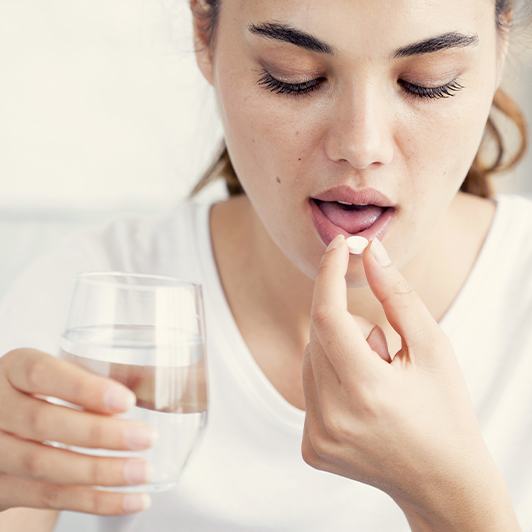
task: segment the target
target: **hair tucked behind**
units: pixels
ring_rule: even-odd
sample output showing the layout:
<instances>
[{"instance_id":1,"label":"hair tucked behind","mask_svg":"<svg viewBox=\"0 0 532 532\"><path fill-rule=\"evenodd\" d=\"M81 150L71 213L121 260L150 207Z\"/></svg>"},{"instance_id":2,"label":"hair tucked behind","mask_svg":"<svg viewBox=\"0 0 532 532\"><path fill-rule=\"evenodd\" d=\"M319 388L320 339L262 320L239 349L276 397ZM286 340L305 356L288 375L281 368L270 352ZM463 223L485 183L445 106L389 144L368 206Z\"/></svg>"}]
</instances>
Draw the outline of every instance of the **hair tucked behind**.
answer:
<instances>
[{"instance_id":1,"label":"hair tucked behind","mask_svg":"<svg viewBox=\"0 0 532 532\"><path fill-rule=\"evenodd\" d=\"M485 198L491 198L495 194L491 178L496 174L513 169L523 157L528 147L528 131L526 119L522 111L513 99L502 89L498 89L494 97L491 112L487 122L482 142L460 190ZM192 197L214 180L223 178L229 195L233 196L245 193L233 167L227 148L223 143L221 151L192 190L189 197ZM216 46L216 38L220 9L222 0L190 0L191 8L194 15L201 25L201 31L206 37L207 46L212 49ZM504 38L509 38L509 33L514 23L510 20L513 12L515 0L496 0L495 11L495 19L498 30ZM511 154L496 119L497 113L502 118L510 121L519 132L519 142L517 147Z\"/></svg>"}]
</instances>

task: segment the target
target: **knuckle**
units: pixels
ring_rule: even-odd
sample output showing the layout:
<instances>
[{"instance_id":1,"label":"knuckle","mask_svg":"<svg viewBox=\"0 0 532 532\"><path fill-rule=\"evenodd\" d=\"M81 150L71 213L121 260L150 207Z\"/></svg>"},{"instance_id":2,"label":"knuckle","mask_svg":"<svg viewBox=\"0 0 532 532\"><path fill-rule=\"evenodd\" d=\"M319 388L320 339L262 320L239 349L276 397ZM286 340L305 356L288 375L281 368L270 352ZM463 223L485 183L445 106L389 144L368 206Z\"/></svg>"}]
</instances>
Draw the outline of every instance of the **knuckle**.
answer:
<instances>
[{"instance_id":1,"label":"knuckle","mask_svg":"<svg viewBox=\"0 0 532 532\"><path fill-rule=\"evenodd\" d=\"M379 393L373 388L361 385L358 389L355 397L353 398L352 407L356 413L356 417L361 419L366 424L378 418L382 413L383 409L382 400ZM348 428L352 436L354 432L355 427L352 426Z\"/></svg>"},{"instance_id":2,"label":"knuckle","mask_svg":"<svg viewBox=\"0 0 532 532\"><path fill-rule=\"evenodd\" d=\"M89 475L89 483L99 485L104 485L108 483L110 479L110 469L107 465L106 462L101 459L95 458L96 459L88 458L89 464L88 463Z\"/></svg>"},{"instance_id":3,"label":"knuckle","mask_svg":"<svg viewBox=\"0 0 532 532\"><path fill-rule=\"evenodd\" d=\"M43 462L38 452L32 451L28 451L23 455L22 460L22 470L26 473L31 477L36 479L41 478L43 471Z\"/></svg>"},{"instance_id":4,"label":"knuckle","mask_svg":"<svg viewBox=\"0 0 532 532\"><path fill-rule=\"evenodd\" d=\"M45 437L47 422L42 406L37 403L39 402L35 402L28 410L27 419L27 425L32 435L37 439L44 439Z\"/></svg>"},{"instance_id":5,"label":"knuckle","mask_svg":"<svg viewBox=\"0 0 532 532\"><path fill-rule=\"evenodd\" d=\"M118 503L112 504L111 503L112 498L103 492L95 490L88 491L87 502L87 511L90 513L104 515L119 513L121 509Z\"/></svg>"},{"instance_id":6,"label":"knuckle","mask_svg":"<svg viewBox=\"0 0 532 532\"><path fill-rule=\"evenodd\" d=\"M349 425L346 421L341 415L333 413L328 414L323 416L324 427L330 436L334 439L339 441L343 441L350 438L351 432Z\"/></svg>"},{"instance_id":7,"label":"knuckle","mask_svg":"<svg viewBox=\"0 0 532 532\"><path fill-rule=\"evenodd\" d=\"M84 400L92 399L100 395L104 395L96 385L95 387L91 376L87 375L81 375L81 376L73 378L71 385L75 391L77 397Z\"/></svg>"},{"instance_id":8,"label":"knuckle","mask_svg":"<svg viewBox=\"0 0 532 532\"><path fill-rule=\"evenodd\" d=\"M398 296L407 296L415 292L414 291L414 290L410 284L403 278L402 278L396 282L392 289L392 293Z\"/></svg>"},{"instance_id":9,"label":"knuckle","mask_svg":"<svg viewBox=\"0 0 532 532\"><path fill-rule=\"evenodd\" d=\"M96 491L89 491L86 495L84 502L85 511L93 514L97 514L102 513L102 503L101 498Z\"/></svg>"},{"instance_id":10,"label":"knuckle","mask_svg":"<svg viewBox=\"0 0 532 532\"><path fill-rule=\"evenodd\" d=\"M66 362L66 364L70 364L76 370L73 372L68 372L68 384L67 382L68 389L78 397L83 399L96 397L100 390L94 386L94 381L100 378L89 373L85 368L78 366L73 362Z\"/></svg>"},{"instance_id":11,"label":"knuckle","mask_svg":"<svg viewBox=\"0 0 532 532\"><path fill-rule=\"evenodd\" d=\"M414 289L403 279L401 279L394 284L391 289L390 292L385 295L381 303L393 302L395 306L400 305L402 301L406 299L415 293Z\"/></svg>"},{"instance_id":12,"label":"knuckle","mask_svg":"<svg viewBox=\"0 0 532 532\"><path fill-rule=\"evenodd\" d=\"M39 357L40 358L33 358L27 361L25 367L24 371L26 382L30 390L34 390L38 388L43 381L46 370L46 363L43 359Z\"/></svg>"},{"instance_id":13,"label":"knuckle","mask_svg":"<svg viewBox=\"0 0 532 532\"><path fill-rule=\"evenodd\" d=\"M327 438L321 435L319 435L312 440L312 445L319 459L327 459L331 454L330 442Z\"/></svg>"},{"instance_id":14,"label":"knuckle","mask_svg":"<svg viewBox=\"0 0 532 532\"><path fill-rule=\"evenodd\" d=\"M323 434L319 430L315 430L309 429L308 434L308 438L309 444L312 448L314 453L319 460L328 456L330 449L330 442L327 436Z\"/></svg>"},{"instance_id":15,"label":"knuckle","mask_svg":"<svg viewBox=\"0 0 532 532\"><path fill-rule=\"evenodd\" d=\"M57 509L61 509L61 500L62 490L60 486L48 484L41 489L41 502L42 506L46 508Z\"/></svg>"},{"instance_id":16,"label":"knuckle","mask_svg":"<svg viewBox=\"0 0 532 532\"><path fill-rule=\"evenodd\" d=\"M331 309L326 307L317 307L312 314L312 320L318 329L323 329L328 328L333 320L333 315Z\"/></svg>"},{"instance_id":17,"label":"knuckle","mask_svg":"<svg viewBox=\"0 0 532 532\"><path fill-rule=\"evenodd\" d=\"M415 354L418 349L429 349L432 351L442 349L442 353L450 344L444 333L436 327L431 327L423 324L423 322L420 322L416 325L410 327L409 335L405 340L406 347L410 350L413 355L414 363L416 360Z\"/></svg>"},{"instance_id":18,"label":"knuckle","mask_svg":"<svg viewBox=\"0 0 532 532\"><path fill-rule=\"evenodd\" d=\"M97 421L91 421L88 430L88 439L91 446L98 447L105 447L105 430L101 422Z\"/></svg>"},{"instance_id":19,"label":"knuckle","mask_svg":"<svg viewBox=\"0 0 532 532\"><path fill-rule=\"evenodd\" d=\"M309 438L303 438L302 443L301 450L301 454L304 461L307 464L314 467L318 465L320 461L318 456L310 443Z\"/></svg>"}]
</instances>

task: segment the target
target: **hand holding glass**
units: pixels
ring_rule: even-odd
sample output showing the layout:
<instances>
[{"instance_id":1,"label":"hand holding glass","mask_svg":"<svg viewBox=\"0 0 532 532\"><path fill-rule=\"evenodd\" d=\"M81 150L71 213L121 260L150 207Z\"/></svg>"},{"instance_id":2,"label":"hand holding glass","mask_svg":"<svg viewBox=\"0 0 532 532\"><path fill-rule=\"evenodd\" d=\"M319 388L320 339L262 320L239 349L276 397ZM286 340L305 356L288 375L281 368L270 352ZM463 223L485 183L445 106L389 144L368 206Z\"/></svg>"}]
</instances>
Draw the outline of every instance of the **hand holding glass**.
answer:
<instances>
[{"instance_id":1,"label":"hand holding glass","mask_svg":"<svg viewBox=\"0 0 532 532\"><path fill-rule=\"evenodd\" d=\"M83 448L54 443L54 445L87 454L112 457L143 457L150 463L152 470L150 483L145 485L102 487L97 489L125 492L161 491L175 486L194 449L198 444L206 426L208 406L204 311L201 285L163 276L110 272L82 273L77 277L66 327L61 340L61 357L99 375L113 379L123 384L136 395L136 406L117 417L142 421L154 428L158 435L153 447L144 451L123 451Z\"/></svg>"}]
</instances>

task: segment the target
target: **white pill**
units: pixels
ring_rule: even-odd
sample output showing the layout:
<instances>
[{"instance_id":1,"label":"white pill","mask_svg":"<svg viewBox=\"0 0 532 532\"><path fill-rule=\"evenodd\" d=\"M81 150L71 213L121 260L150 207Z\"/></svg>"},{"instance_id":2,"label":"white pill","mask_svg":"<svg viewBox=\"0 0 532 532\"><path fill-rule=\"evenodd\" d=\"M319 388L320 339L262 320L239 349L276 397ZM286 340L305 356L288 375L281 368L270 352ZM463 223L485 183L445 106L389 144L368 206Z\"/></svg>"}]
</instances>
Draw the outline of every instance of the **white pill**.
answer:
<instances>
[{"instance_id":1,"label":"white pill","mask_svg":"<svg viewBox=\"0 0 532 532\"><path fill-rule=\"evenodd\" d=\"M369 244L369 242L366 238L358 236L352 236L345 239L348 246L350 253L359 255L362 254L365 249Z\"/></svg>"}]
</instances>

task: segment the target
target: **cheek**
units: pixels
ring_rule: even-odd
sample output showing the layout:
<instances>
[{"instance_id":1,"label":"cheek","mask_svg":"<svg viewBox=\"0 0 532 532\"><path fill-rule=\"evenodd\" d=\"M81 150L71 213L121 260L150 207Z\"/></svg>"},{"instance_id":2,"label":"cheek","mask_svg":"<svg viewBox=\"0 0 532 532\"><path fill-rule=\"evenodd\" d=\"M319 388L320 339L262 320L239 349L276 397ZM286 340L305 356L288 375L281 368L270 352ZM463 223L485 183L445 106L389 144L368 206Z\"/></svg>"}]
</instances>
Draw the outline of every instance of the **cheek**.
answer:
<instances>
[{"instance_id":1,"label":"cheek","mask_svg":"<svg viewBox=\"0 0 532 532\"><path fill-rule=\"evenodd\" d=\"M315 150L317 128L310 126L310 113L302 112L301 104L293 101L287 96L270 93L260 87L254 88L252 80L238 90L220 83L218 95L226 143L229 149L234 167L250 198L259 194L264 198L272 199L282 195L281 201L301 197L301 189L308 189L308 172L304 169Z\"/></svg>"},{"instance_id":2,"label":"cheek","mask_svg":"<svg viewBox=\"0 0 532 532\"><path fill-rule=\"evenodd\" d=\"M422 175L422 181L429 181L432 188L440 179L444 188L454 188L463 181L477 152L484 133L485 126L491 106L491 99L487 97L475 98L475 91L471 90L469 94L458 95L442 101L436 100L423 105L403 122L401 129L405 133L400 135L400 147L408 163L411 175Z\"/></svg>"}]
</instances>

